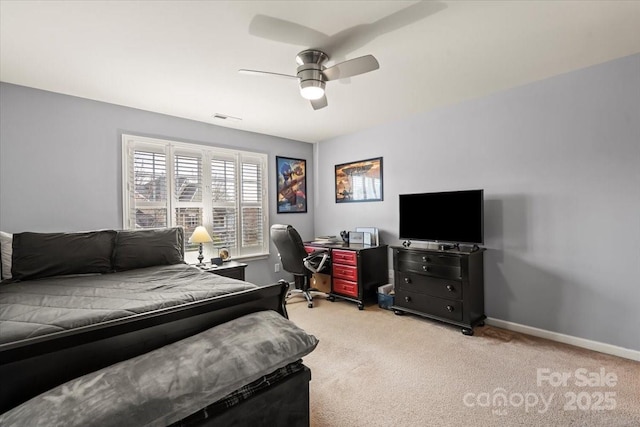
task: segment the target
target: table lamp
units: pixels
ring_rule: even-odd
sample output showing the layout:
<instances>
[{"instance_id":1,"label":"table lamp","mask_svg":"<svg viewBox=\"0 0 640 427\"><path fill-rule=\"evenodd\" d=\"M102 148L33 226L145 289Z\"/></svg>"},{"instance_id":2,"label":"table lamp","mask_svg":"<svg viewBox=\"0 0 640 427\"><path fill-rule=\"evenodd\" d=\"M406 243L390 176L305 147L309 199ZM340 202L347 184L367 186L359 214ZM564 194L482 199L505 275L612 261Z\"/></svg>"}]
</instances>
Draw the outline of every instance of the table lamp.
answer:
<instances>
[{"instance_id":1,"label":"table lamp","mask_svg":"<svg viewBox=\"0 0 640 427\"><path fill-rule=\"evenodd\" d=\"M203 253L203 243L213 242L211 237L204 226L198 226L194 231L189 240L190 243L198 243L199 247L198 266L204 266L203 262L202 262L204 258Z\"/></svg>"}]
</instances>

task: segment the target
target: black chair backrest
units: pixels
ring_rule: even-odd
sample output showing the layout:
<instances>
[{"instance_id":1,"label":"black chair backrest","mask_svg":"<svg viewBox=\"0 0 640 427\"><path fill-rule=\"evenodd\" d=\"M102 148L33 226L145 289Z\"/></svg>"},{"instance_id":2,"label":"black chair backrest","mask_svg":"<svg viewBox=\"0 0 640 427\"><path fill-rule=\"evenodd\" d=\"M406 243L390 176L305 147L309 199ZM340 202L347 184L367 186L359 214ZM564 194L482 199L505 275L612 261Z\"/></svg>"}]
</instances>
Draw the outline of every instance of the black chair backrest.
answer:
<instances>
[{"instance_id":1,"label":"black chair backrest","mask_svg":"<svg viewBox=\"0 0 640 427\"><path fill-rule=\"evenodd\" d=\"M309 273L305 266L303 261L308 255L305 250L303 242L297 230L290 225L276 224L271 226L270 233L271 240L273 241L279 253L283 269L295 275L305 275Z\"/></svg>"}]
</instances>

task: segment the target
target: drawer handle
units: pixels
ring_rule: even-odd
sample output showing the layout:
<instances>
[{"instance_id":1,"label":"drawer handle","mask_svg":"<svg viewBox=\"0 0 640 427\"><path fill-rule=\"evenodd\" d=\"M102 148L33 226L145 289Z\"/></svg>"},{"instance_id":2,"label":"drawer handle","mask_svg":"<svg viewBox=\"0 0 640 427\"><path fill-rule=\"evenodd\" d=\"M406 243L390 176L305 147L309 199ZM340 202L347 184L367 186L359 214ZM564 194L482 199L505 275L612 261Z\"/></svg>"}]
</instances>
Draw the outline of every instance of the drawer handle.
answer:
<instances>
[{"instance_id":1,"label":"drawer handle","mask_svg":"<svg viewBox=\"0 0 640 427\"><path fill-rule=\"evenodd\" d=\"M423 266L423 270L428 272L430 271L430 267L426 266Z\"/></svg>"},{"instance_id":2,"label":"drawer handle","mask_svg":"<svg viewBox=\"0 0 640 427\"><path fill-rule=\"evenodd\" d=\"M449 312L453 312L454 311L454 307L450 305L447 305L446 307Z\"/></svg>"},{"instance_id":3,"label":"drawer handle","mask_svg":"<svg viewBox=\"0 0 640 427\"><path fill-rule=\"evenodd\" d=\"M446 288L449 292L453 292L454 291L454 287L451 285L447 285Z\"/></svg>"},{"instance_id":4,"label":"drawer handle","mask_svg":"<svg viewBox=\"0 0 640 427\"><path fill-rule=\"evenodd\" d=\"M405 283L407 284L411 283L411 279L407 277L405 277L404 280Z\"/></svg>"},{"instance_id":5,"label":"drawer handle","mask_svg":"<svg viewBox=\"0 0 640 427\"><path fill-rule=\"evenodd\" d=\"M405 298L405 302L411 302L411 298L410 296L406 296Z\"/></svg>"}]
</instances>

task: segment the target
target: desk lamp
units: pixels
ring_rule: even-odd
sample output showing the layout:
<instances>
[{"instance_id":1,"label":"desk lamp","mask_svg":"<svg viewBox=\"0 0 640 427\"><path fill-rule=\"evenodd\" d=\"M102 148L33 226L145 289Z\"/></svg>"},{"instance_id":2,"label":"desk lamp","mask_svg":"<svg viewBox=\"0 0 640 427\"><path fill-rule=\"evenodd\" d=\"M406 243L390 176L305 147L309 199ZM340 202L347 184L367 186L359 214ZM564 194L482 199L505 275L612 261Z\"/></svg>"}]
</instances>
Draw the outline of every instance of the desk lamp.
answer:
<instances>
[{"instance_id":1,"label":"desk lamp","mask_svg":"<svg viewBox=\"0 0 640 427\"><path fill-rule=\"evenodd\" d=\"M203 252L203 243L213 242L211 237L204 226L198 226L194 231L189 240L190 243L198 243L199 247L198 266L204 266L203 259L204 259Z\"/></svg>"}]
</instances>

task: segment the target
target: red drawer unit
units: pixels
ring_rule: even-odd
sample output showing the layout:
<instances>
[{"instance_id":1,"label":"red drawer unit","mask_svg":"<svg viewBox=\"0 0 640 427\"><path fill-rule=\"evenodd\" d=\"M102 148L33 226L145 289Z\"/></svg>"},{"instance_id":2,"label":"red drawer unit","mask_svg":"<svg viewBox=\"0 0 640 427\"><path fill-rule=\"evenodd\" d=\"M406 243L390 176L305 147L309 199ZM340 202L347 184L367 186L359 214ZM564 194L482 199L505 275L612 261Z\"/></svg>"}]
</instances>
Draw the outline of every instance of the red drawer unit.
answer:
<instances>
[{"instance_id":1,"label":"red drawer unit","mask_svg":"<svg viewBox=\"0 0 640 427\"><path fill-rule=\"evenodd\" d=\"M332 259L333 263L350 265L357 266L357 253L358 252L354 251L335 249L332 252Z\"/></svg>"},{"instance_id":2,"label":"red drawer unit","mask_svg":"<svg viewBox=\"0 0 640 427\"><path fill-rule=\"evenodd\" d=\"M333 290L334 292L349 296L356 298L358 297L358 286L357 282L348 281L334 277L333 282Z\"/></svg>"},{"instance_id":3,"label":"red drawer unit","mask_svg":"<svg viewBox=\"0 0 640 427\"><path fill-rule=\"evenodd\" d=\"M316 242L305 242L305 249L308 253L320 249L330 250L331 262L330 272L331 276L331 291L327 298L331 301L338 299L356 302L359 310L363 310L365 301L377 301L377 288L387 282L388 278L387 262L388 254L387 245L371 246L358 245L352 248L347 244L336 243L324 244L316 244Z\"/></svg>"},{"instance_id":4,"label":"red drawer unit","mask_svg":"<svg viewBox=\"0 0 640 427\"><path fill-rule=\"evenodd\" d=\"M355 266L336 264L335 260L332 269L332 273L334 277L346 280L357 282L358 278L358 268Z\"/></svg>"},{"instance_id":5,"label":"red drawer unit","mask_svg":"<svg viewBox=\"0 0 640 427\"><path fill-rule=\"evenodd\" d=\"M334 294L359 299L358 258L358 252L349 250L333 249L331 254L332 258L332 275L333 279L332 292Z\"/></svg>"}]
</instances>

